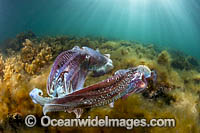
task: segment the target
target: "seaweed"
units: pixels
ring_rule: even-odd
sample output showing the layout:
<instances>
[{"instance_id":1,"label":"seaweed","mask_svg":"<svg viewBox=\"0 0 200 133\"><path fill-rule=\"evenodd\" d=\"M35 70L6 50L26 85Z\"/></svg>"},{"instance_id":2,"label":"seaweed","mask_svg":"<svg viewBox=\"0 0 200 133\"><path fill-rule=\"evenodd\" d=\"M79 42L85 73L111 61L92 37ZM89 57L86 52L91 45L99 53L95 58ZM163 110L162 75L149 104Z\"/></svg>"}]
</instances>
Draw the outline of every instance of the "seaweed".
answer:
<instances>
[{"instance_id":1,"label":"seaweed","mask_svg":"<svg viewBox=\"0 0 200 133\"><path fill-rule=\"evenodd\" d=\"M6 54L13 55L9 52L11 51L15 51L15 52L20 50L23 46L22 44L25 40L26 39L31 39L29 40L36 39L36 35L31 31L26 31L28 32L22 32L18 34L17 34L15 38L10 38L4 41L3 44L1 44L2 49L4 49L3 53L4 52Z\"/></svg>"},{"instance_id":2,"label":"seaweed","mask_svg":"<svg viewBox=\"0 0 200 133\"><path fill-rule=\"evenodd\" d=\"M165 50L166 51L162 51L158 56L158 61L157 59L158 63L158 64L165 65L170 65L170 60L171 60L168 52Z\"/></svg>"},{"instance_id":3,"label":"seaweed","mask_svg":"<svg viewBox=\"0 0 200 133\"><path fill-rule=\"evenodd\" d=\"M187 59L187 60L190 64L194 66L199 67L199 63L198 60L191 56L190 55Z\"/></svg>"},{"instance_id":4,"label":"seaweed","mask_svg":"<svg viewBox=\"0 0 200 133\"><path fill-rule=\"evenodd\" d=\"M0 54L0 108L2 113L0 115L0 131L17 132L40 132L60 132L69 131L92 132L107 132L111 131L122 132L162 132L200 132L200 115L200 103L199 101L200 83L199 60L195 58L178 51L159 48L153 44L145 45L131 41L111 40L100 37L93 38L89 37L63 36L56 36L38 37L33 33L24 33L11 40L15 40L11 44L5 43L3 48L10 49L10 53L13 52L9 57L8 54ZM47 78L53 61L62 51L70 49L76 45L81 47L86 46L96 49L99 49L104 54L109 53L115 67L111 72L99 77L94 77L91 73L87 78L84 86L87 86L105 79L111 75L117 70L132 67L139 65L146 65L150 68L156 70L158 79L155 84L150 80L146 91L141 94L134 94L123 100L119 100L115 103L115 107L112 109L107 106L89 109L83 114L83 118L87 118L88 114L93 118L97 115L100 117L108 116L114 118L147 118L148 120L152 118L175 118L177 124L175 128L159 128L155 127L149 128L134 128L130 130L123 128L78 128L74 127L68 128L56 128L54 127L42 128L39 123L34 129L27 128L21 120L28 114L34 114L39 119L42 115L42 108L32 102L29 93L34 87L41 88L45 93ZM50 113L50 116L54 118L74 118L75 116L71 114L67 114L63 112ZM0 50L4 53L7 50Z\"/></svg>"}]
</instances>

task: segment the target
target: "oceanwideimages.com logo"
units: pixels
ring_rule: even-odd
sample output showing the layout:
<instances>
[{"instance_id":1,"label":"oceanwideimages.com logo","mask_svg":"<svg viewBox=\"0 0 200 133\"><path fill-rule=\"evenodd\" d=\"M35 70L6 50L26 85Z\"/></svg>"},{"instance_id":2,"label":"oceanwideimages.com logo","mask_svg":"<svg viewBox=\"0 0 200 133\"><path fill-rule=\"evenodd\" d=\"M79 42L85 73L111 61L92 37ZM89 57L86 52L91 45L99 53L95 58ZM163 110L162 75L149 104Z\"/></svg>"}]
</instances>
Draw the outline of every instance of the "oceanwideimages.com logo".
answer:
<instances>
[{"instance_id":1,"label":"oceanwideimages.com logo","mask_svg":"<svg viewBox=\"0 0 200 133\"><path fill-rule=\"evenodd\" d=\"M89 117L85 119L52 119L48 116L43 116L42 118L41 116L40 122L43 127L50 127L48 126L57 127L124 127L127 129L132 129L135 127L175 127L176 122L175 119L151 119L148 123L146 119L121 119L123 118L118 119L108 118L110 117L106 116L102 119L97 116L95 118L91 118L91 116L87 116ZM36 125L37 121L36 117L33 115L27 115L25 119L25 124L29 127L33 127Z\"/></svg>"}]
</instances>

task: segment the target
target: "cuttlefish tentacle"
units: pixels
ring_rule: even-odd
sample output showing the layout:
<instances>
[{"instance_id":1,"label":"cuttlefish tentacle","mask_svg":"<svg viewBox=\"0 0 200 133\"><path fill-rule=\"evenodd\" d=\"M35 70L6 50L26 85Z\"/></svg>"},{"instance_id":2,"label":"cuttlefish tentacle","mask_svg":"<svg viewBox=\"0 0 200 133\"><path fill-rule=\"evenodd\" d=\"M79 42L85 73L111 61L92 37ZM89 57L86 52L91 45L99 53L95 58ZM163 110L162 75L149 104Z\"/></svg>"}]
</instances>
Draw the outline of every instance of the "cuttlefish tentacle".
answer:
<instances>
[{"instance_id":1,"label":"cuttlefish tentacle","mask_svg":"<svg viewBox=\"0 0 200 133\"><path fill-rule=\"evenodd\" d=\"M51 96L53 92L51 92L52 86L52 82L55 77L55 76L60 75L57 73L63 72L59 70L64 64L69 64L78 54L70 50L69 51L65 51L60 54L56 59L52 67L50 74L48 78L47 85L47 91L48 95L50 95ZM55 75L56 73L57 75Z\"/></svg>"},{"instance_id":2,"label":"cuttlefish tentacle","mask_svg":"<svg viewBox=\"0 0 200 133\"><path fill-rule=\"evenodd\" d=\"M42 97L43 93L42 90L38 89L39 88L34 88L29 94L32 99L33 102L37 104L44 105L51 102L53 99L54 98L48 97Z\"/></svg>"}]
</instances>

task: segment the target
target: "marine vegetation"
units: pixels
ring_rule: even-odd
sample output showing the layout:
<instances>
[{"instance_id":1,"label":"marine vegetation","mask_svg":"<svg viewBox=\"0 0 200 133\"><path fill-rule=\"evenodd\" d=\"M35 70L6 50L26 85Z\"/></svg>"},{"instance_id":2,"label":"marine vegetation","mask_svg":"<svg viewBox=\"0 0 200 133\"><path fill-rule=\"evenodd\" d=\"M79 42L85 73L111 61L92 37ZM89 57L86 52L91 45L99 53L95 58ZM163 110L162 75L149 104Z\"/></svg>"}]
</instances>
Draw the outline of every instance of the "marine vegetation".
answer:
<instances>
[{"instance_id":1,"label":"marine vegetation","mask_svg":"<svg viewBox=\"0 0 200 133\"><path fill-rule=\"evenodd\" d=\"M23 41L14 41L11 46L7 47L9 42L5 42L1 44L2 47L0 57L0 132L61 132L65 131L96 132L107 132L111 131L116 132L170 132L174 133L179 132L184 133L193 132L197 133L200 132L200 77L200 60L182 53L177 50L172 50L164 48L160 48L152 44L143 44L132 41L111 40L102 38L84 37L66 36L38 37L34 35L33 37L26 36L21 39ZM91 118L95 118L96 115L103 119L106 114L110 118L145 118L149 120L153 118L176 118L176 127L172 128L166 127L139 127L128 130L124 128L96 127L95 128L59 127L41 127L39 122L34 128L28 128L24 123L24 119L26 115L31 114L35 115L38 120L43 116L42 110L43 108L38 104L34 104L29 94L34 88L40 88L45 98L49 95L46 93L47 83L48 80L55 81L57 71L52 73L52 69L57 56L64 51L70 50L75 46L81 48L85 46L98 51L103 55L106 54L110 54L110 58L114 67L105 73L88 71L88 73L84 84L84 88L95 88L94 84L99 84L103 83L110 77L115 77L115 72L121 69L128 70L130 71L140 65L147 66L151 70L155 70L157 75L156 83L149 79L143 92L139 93L134 93L130 95L125 99L119 99L115 101L115 105L112 109L107 105L94 108L88 108L82 113L81 118L87 118L90 114ZM47 113L52 118L76 118L75 114L70 114L63 111ZM55 97L59 96L53 90L50 94ZM51 71L52 78L49 79L49 74ZM55 70L60 70L59 73L64 71L56 68ZM56 85L50 85L50 88ZM18 38L13 39L17 40Z\"/></svg>"}]
</instances>

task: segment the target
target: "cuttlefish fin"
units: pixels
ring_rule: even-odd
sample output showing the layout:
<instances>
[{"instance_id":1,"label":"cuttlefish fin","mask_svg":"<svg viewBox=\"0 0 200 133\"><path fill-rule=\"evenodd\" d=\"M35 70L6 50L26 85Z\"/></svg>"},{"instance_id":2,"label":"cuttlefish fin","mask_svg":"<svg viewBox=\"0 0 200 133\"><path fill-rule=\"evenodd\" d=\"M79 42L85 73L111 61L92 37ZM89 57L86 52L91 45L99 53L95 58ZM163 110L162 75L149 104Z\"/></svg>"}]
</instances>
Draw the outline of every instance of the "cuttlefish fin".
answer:
<instances>
[{"instance_id":1,"label":"cuttlefish fin","mask_svg":"<svg viewBox=\"0 0 200 133\"><path fill-rule=\"evenodd\" d=\"M69 113L74 112L76 116L76 118L80 118L83 112L83 109L79 108L75 108L77 109L68 109L67 112Z\"/></svg>"},{"instance_id":2,"label":"cuttlefish fin","mask_svg":"<svg viewBox=\"0 0 200 133\"><path fill-rule=\"evenodd\" d=\"M113 74L115 75L119 74L123 75L127 73L129 70L123 69L121 69L117 71Z\"/></svg>"},{"instance_id":3,"label":"cuttlefish fin","mask_svg":"<svg viewBox=\"0 0 200 133\"><path fill-rule=\"evenodd\" d=\"M112 108L114 108L114 102L112 102L108 105Z\"/></svg>"},{"instance_id":4,"label":"cuttlefish fin","mask_svg":"<svg viewBox=\"0 0 200 133\"><path fill-rule=\"evenodd\" d=\"M124 99L122 100L127 99L128 96L132 94L129 93L125 95L120 99Z\"/></svg>"}]
</instances>

